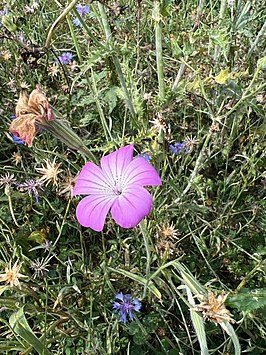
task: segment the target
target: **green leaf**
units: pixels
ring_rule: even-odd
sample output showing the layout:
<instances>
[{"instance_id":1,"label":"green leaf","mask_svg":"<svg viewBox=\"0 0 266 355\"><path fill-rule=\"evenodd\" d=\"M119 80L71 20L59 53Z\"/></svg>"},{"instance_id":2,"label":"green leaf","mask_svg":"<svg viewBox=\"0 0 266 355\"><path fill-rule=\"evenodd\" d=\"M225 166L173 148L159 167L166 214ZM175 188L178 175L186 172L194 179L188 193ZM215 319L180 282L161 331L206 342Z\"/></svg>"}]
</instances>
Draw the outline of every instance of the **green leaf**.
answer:
<instances>
[{"instance_id":1,"label":"green leaf","mask_svg":"<svg viewBox=\"0 0 266 355\"><path fill-rule=\"evenodd\" d=\"M52 353L46 349L46 348L42 342L38 339L30 327L25 316L24 311L24 307L23 307L18 310L18 311L13 313L10 318L9 321L10 325L14 332L18 335L37 351L40 355L52 355Z\"/></svg>"},{"instance_id":2,"label":"green leaf","mask_svg":"<svg viewBox=\"0 0 266 355\"><path fill-rule=\"evenodd\" d=\"M225 331L230 337L234 345L235 351L234 355L239 355L241 354L241 350L238 338L236 334L232 325L227 321L225 322L223 322L219 323L219 324L223 330L224 329Z\"/></svg>"},{"instance_id":3,"label":"green leaf","mask_svg":"<svg viewBox=\"0 0 266 355\"><path fill-rule=\"evenodd\" d=\"M238 308L239 310L244 312L247 313L251 312L255 310L266 306L266 288L263 288L259 289L242 289L240 293L236 295L231 296L227 300L227 304L232 307Z\"/></svg>"},{"instance_id":4,"label":"green leaf","mask_svg":"<svg viewBox=\"0 0 266 355\"><path fill-rule=\"evenodd\" d=\"M195 311L191 309L190 311L191 317L192 322L200 345L202 355L208 355L209 353L207 343L204 321L202 317ZM188 286L186 286L187 297L189 302L195 307L195 303L192 292Z\"/></svg>"},{"instance_id":5,"label":"green leaf","mask_svg":"<svg viewBox=\"0 0 266 355\"><path fill-rule=\"evenodd\" d=\"M145 286L159 299L161 299L161 294L160 292L151 281L147 281L144 277L134 274L125 270L119 269L114 269L109 267L108 270L112 271L113 272L121 274L128 277L133 280Z\"/></svg>"},{"instance_id":6,"label":"green leaf","mask_svg":"<svg viewBox=\"0 0 266 355\"><path fill-rule=\"evenodd\" d=\"M116 106L118 98L117 95L117 87L115 86L113 86L105 92L105 100L108 104L109 108L109 114L111 114L113 110Z\"/></svg>"},{"instance_id":7,"label":"green leaf","mask_svg":"<svg viewBox=\"0 0 266 355\"><path fill-rule=\"evenodd\" d=\"M215 81L219 84L223 85L224 84L231 78L231 73L229 72L229 68L224 69L226 70L221 70L219 74L215 77Z\"/></svg>"}]
</instances>

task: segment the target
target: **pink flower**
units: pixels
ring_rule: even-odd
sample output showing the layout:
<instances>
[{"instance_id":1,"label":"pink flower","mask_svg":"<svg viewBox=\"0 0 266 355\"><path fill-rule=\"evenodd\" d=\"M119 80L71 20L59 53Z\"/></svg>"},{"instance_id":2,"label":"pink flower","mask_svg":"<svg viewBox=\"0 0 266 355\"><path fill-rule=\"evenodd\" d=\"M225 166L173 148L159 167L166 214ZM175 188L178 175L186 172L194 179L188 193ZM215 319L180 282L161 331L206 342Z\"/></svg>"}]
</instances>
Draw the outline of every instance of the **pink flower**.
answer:
<instances>
[{"instance_id":1,"label":"pink flower","mask_svg":"<svg viewBox=\"0 0 266 355\"><path fill-rule=\"evenodd\" d=\"M100 232L103 228L107 213L111 208L111 215L118 225L125 228L133 228L146 216L150 213L152 206L152 196L143 186L161 185L162 182L158 174L151 164L141 157L133 158L133 153L134 147L132 143L106 156L101 159L101 168L90 162L86 163L79 175L76 182L73 193L74 196L82 194L89 195L80 201L77 207L76 214L78 220L81 225L91 228Z\"/></svg>"}]
</instances>

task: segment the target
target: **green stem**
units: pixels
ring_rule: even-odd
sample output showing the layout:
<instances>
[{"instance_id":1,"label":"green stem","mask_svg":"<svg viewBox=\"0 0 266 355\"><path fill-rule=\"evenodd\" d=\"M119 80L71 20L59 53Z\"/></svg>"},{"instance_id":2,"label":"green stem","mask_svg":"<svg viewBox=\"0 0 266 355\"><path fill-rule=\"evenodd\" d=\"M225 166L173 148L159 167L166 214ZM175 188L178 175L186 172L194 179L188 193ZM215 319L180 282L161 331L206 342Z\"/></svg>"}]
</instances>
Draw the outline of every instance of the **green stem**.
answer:
<instances>
[{"instance_id":1,"label":"green stem","mask_svg":"<svg viewBox=\"0 0 266 355\"><path fill-rule=\"evenodd\" d=\"M188 183L186 187L181 194L174 202L174 203L178 203L181 200L183 196L185 196L190 189L197 174L200 168L204 158L204 155L206 151L206 147L207 147L213 133L209 132L208 135L207 135L202 148L196 161L195 166L190 176L189 182Z\"/></svg>"},{"instance_id":2,"label":"green stem","mask_svg":"<svg viewBox=\"0 0 266 355\"><path fill-rule=\"evenodd\" d=\"M160 10L160 3L156 1L154 7L155 32L155 40L156 52L157 74L158 82L159 94L159 98L162 100L166 99L165 98L165 94L164 73L163 57L162 44L162 24Z\"/></svg>"},{"instance_id":3,"label":"green stem","mask_svg":"<svg viewBox=\"0 0 266 355\"><path fill-rule=\"evenodd\" d=\"M146 254L146 279L147 281L144 288L143 294L143 298L147 297L146 296L148 284L150 280L149 281L150 275L150 270L151 260L150 249L149 240L146 231L146 226L145 226L143 221L141 221L139 225L140 227L141 233L142 233L145 246Z\"/></svg>"},{"instance_id":4,"label":"green stem","mask_svg":"<svg viewBox=\"0 0 266 355\"><path fill-rule=\"evenodd\" d=\"M100 116L101 122L105 135L107 141L109 140L109 136L112 142L113 138L109 128L103 111L98 97L98 93L96 84L93 70L91 69L92 87L92 91L94 92L94 96L97 108Z\"/></svg>"},{"instance_id":5,"label":"green stem","mask_svg":"<svg viewBox=\"0 0 266 355\"><path fill-rule=\"evenodd\" d=\"M137 117L136 116L136 113L132 100L130 96L127 88L126 83L118 57L116 54L112 38L112 35L107 16L104 7L102 3L98 2L98 9L100 14L101 20L105 34L108 48L113 52L112 57L116 70L124 95L127 106L133 118Z\"/></svg>"},{"instance_id":6,"label":"green stem","mask_svg":"<svg viewBox=\"0 0 266 355\"><path fill-rule=\"evenodd\" d=\"M17 227L21 227L20 226L17 221L13 210L11 195L10 190L9 192L9 188L8 186L5 190L5 194L7 195L9 203L9 207L12 218L14 222Z\"/></svg>"},{"instance_id":7,"label":"green stem","mask_svg":"<svg viewBox=\"0 0 266 355\"><path fill-rule=\"evenodd\" d=\"M112 136L107 123L99 100L95 81L94 76L93 70L91 68L91 73L93 85L91 85L86 71L85 76L87 83L90 89L90 91L93 91L97 108L100 116L101 121L107 141L109 140L109 136L112 141ZM72 38L74 43L75 47L78 57L80 63L82 63L82 56L79 44L76 37L73 27L72 23L70 20L68 15L67 19ZM87 148L83 147L82 146L82 150L79 151L83 151L84 154L87 155Z\"/></svg>"},{"instance_id":8,"label":"green stem","mask_svg":"<svg viewBox=\"0 0 266 355\"><path fill-rule=\"evenodd\" d=\"M261 69L262 68L257 68L251 81L249 85L244 92L242 96L231 109L230 112L229 110L225 116L226 117L228 117L232 112L236 110L236 109L242 102L248 98L252 97L254 94L260 91L265 87L266 87L266 83L265 83L260 86L255 90L252 92L248 93L250 90L253 84L257 78L258 74Z\"/></svg>"},{"instance_id":9,"label":"green stem","mask_svg":"<svg viewBox=\"0 0 266 355\"><path fill-rule=\"evenodd\" d=\"M72 0L69 5L65 8L58 18L57 18L50 28L50 29L47 36L45 43L45 47L48 48L49 48L51 42L52 36L55 30L58 26L64 19L67 15L72 9L76 4L79 1L77 0Z\"/></svg>"}]
</instances>

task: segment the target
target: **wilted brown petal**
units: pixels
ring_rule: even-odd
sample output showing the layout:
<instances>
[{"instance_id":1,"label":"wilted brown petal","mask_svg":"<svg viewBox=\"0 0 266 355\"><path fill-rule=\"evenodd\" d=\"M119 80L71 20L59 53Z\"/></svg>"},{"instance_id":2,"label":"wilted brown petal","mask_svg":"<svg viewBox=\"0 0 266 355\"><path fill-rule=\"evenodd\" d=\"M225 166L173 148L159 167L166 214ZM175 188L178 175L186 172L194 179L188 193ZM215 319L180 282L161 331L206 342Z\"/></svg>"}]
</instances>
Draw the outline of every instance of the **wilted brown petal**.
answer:
<instances>
[{"instance_id":1,"label":"wilted brown petal","mask_svg":"<svg viewBox=\"0 0 266 355\"><path fill-rule=\"evenodd\" d=\"M24 93L21 93L16 107L16 118L11 124L9 130L16 136L25 141L25 142L30 148L32 145L32 143L38 132L38 128L35 122L47 123L47 121L54 120L54 115L47 99L44 93L43 93L40 88L38 84L35 90L33 90L29 96Z\"/></svg>"}]
</instances>

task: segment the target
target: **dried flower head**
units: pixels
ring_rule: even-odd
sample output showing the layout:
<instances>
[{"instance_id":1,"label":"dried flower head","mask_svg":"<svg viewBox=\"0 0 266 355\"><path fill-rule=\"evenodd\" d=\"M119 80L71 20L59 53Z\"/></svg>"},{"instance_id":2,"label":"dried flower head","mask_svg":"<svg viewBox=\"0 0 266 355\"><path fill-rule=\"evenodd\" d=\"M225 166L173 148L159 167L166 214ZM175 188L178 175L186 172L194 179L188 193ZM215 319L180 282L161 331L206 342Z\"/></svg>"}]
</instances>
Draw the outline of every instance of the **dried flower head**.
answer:
<instances>
[{"instance_id":1,"label":"dried flower head","mask_svg":"<svg viewBox=\"0 0 266 355\"><path fill-rule=\"evenodd\" d=\"M165 223L159 230L156 236L155 244L155 248L156 252L160 255L161 259L167 259L177 251L179 252L180 251L176 248L176 244L177 232L174 228L174 227L173 223L169 224L170 223Z\"/></svg>"},{"instance_id":2,"label":"dried flower head","mask_svg":"<svg viewBox=\"0 0 266 355\"><path fill-rule=\"evenodd\" d=\"M22 157L18 152L14 152L12 155L12 160L15 164L17 167L17 165L22 163Z\"/></svg>"},{"instance_id":3,"label":"dried flower head","mask_svg":"<svg viewBox=\"0 0 266 355\"><path fill-rule=\"evenodd\" d=\"M215 324L220 323L224 321L235 322L232 318L232 314L226 308L224 304L228 295L222 294L220 294L217 298L214 292L209 292L206 300L206 297L202 296L199 297L202 299L202 302L194 307L193 309L197 311L197 312L201 312L204 319L212 320Z\"/></svg>"},{"instance_id":4,"label":"dried flower head","mask_svg":"<svg viewBox=\"0 0 266 355\"><path fill-rule=\"evenodd\" d=\"M218 133L220 131L220 127L219 123L213 123L210 128L210 132L216 134L214 133Z\"/></svg>"},{"instance_id":5,"label":"dried flower head","mask_svg":"<svg viewBox=\"0 0 266 355\"><path fill-rule=\"evenodd\" d=\"M53 255L47 259L43 258L40 260L39 258L31 263L30 268L34 270L33 278L42 278L47 274L49 270L48 267L50 266L49 263L49 262L53 256Z\"/></svg>"},{"instance_id":6,"label":"dried flower head","mask_svg":"<svg viewBox=\"0 0 266 355\"><path fill-rule=\"evenodd\" d=\"M23 140L30 148L32 145L32 143L39 130L36 124L37 122L44 123L50 120L54 120L54 115L46 97L37 84L35 91L34 89L29 96L24 93L21 93L16 107L16 118L12 122L9 129L13 134Z\"/></svg>"},{"instance_id":7,"label":"dried flower head","mask_svg":"<svg viewBox=\"0 0 266 355\"><path fill-rule=\"evenodd\" d=\"M3 51L1 52L1 56L4 61L9 61L11 59L12 55L10 51L8 50Z\"/></svg>"},{"instance_id":8,"label":"dried flower head","mask_svg":"<svg viewBox=\"0 0 266 355\"><path fill-rule=\"evenodd\" d=\"M196 137L188 136L186 138L185 136L184 144L185 142L185 147L186 147L188 152L191 153L197 145L199 143L199 139L196 139Z\"/></svg>"},{"instance_id":9,"label":"dried flower head","mask_svg":"<svg viewBox=\"0 0 266 355\"><path fill-rule=\"evenodd\" d=\"M50 160L45 160L46 166L47 167L42 166L41 168L36 168L36 171L44 175L38 180L41 182L46 184L46 187L50 182L54 185L57 185L57 178L59 173L63 171L59 169L61 164L62 163L57 164L56 162L56 158L54 158L53 162L48 161Z\"/></svg>"},{"instance_id":10,"label":"dried flower head","mask_svg":"<svg viewBox=\"0 0 266 355\"><path fill-rule=\"evenodd\" d=\"M151 129L155 131L160 135L162 131L163 132L166 133L167 129L167 126L162 114L160 113L158 113L156 119L155 117L152 121L148 121L153 125Z\"/></svg>"},{"instance_id":11,"label":"dried flower head","mask_svg":"<svg viewBox=\"0 0 266 355\"><path fill-rule=\"evenodd\" d=\"M20 88L24 90L25 89L27 89L31 86L25 82L20 82L19 87L20 85Z\"/></svg>"},{"instance_id":12,"label":"dried flower head","mask_svg":"<svg viewBox=\"0 0 266 355\"><path fill-rule=\"evenodd\" d=\"M14 287L15 286L20 288L20 284L19 279L20 278L28 277L19 272L21 268L22 264L23 263L19 263L18 265L18 259L13 266L12 268L11 264L11 260L10 262L5 268L5 272L4 274L0 274L0 282L5 282L6 284L10 284L10 287Z\"/></svg>"},{"instance_id":13,"label":"dried flower head","mask_svg":"<svg viewBox=\"0 0 266 355\"><path fill-rule=\"evenodd\" d=\"M159 231L159 235L160 235L165 238L168 238L172 240L176 239L177 235L177 231L174 227L173 221L170 225L168 222L162 226Z\"/></svg>"},{"instance_id":14,"label":"dried flower head","mask_svg":"<svg viewBox=\"0 0 266 355\"><path fill-rule=\"evenodd\" d=\"M14 179L14 174L6 173L8 174L2 175L0 177L0 187L4 186L5 187L9 187L16 182L15 177Z\"/></svg>"},{"instance_id":15,"label":"dried flower head","mask_svg":"<svg viewBox=\"0 0 266 355\"><path fill-rule=\"evenodd\" d=\"M59 191L59 195L66 195L66 197L71 198L73 197L73 191L77 177L76 175L74 178L69 170L67 175L60 184L60 186L63 188Z\"/></svg>"},{"instance_id":16,"label":"dried flower head","mask_svg":"<svg viewBox=\"0 0 266 355\"><path fill-rule=\"evenodd\" d=\"M58 76L57 75L59 71L58 65L56 64L51 65L53 66L48 67L48 75L52 77Z\"/></svg>"}]
</instances>

